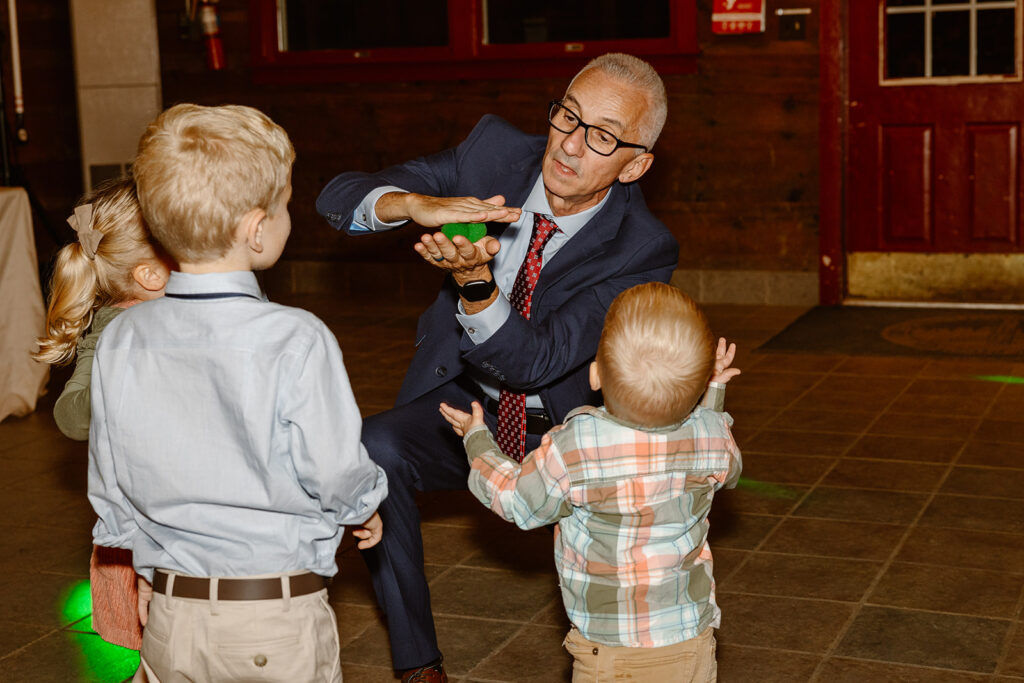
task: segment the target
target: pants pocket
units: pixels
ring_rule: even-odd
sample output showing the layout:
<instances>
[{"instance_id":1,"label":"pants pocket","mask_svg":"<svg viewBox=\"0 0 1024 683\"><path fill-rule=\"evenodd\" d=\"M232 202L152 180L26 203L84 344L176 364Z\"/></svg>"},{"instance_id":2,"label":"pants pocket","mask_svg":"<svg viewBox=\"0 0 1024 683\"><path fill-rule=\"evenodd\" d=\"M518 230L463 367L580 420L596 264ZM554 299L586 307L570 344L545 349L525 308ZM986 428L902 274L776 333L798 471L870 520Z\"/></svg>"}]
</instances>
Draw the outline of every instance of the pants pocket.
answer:
<instances>
[{"instance_id":1,"label":"pants pocket","mask_svg":"<svg viewBox=\"0 0 1024 683\"><path fill-rule=\"evenodd\" d=\"M313 681L316 674L316 662L311 653L302 651L301 643L297 637L287 637L268 640L233 643L219 643L215 649L216 653L209 663L212 681L276 681L292 683L298 681Z\"/></svg>"},{"instance_id":2,"label":"pants pocket","mask_svg":"<svg viewBox=\"0 0 1024 683\"><path fill-rule=\"evenodd\" d=\"M598 681L598 673L597 656L593 651L593 646L583 641L582 637L577 630L573 629L567 635L562 644L573 658L573 670L572 683L591 683Z\"/></svg>"}]
</instances>

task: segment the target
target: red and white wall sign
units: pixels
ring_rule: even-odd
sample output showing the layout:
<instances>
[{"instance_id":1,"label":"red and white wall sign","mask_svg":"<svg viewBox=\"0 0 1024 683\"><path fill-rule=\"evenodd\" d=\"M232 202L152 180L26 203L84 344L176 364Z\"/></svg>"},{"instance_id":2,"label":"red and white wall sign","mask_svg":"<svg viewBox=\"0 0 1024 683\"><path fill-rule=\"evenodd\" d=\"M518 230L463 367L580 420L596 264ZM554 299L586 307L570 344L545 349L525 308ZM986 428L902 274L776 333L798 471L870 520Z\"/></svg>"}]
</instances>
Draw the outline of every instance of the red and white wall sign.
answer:
<instances>
[{"instance_id":1,"label":"red and white wall sign","mask_svg":"<svg viewBox=\"0 0 1024 683\"><path fill-rule=\"evenodd\" d=\"M765 31L766 0L714 0L712 15L712 29L715 34L730 34L759 33Z\"/></svg>"}]
</instances>

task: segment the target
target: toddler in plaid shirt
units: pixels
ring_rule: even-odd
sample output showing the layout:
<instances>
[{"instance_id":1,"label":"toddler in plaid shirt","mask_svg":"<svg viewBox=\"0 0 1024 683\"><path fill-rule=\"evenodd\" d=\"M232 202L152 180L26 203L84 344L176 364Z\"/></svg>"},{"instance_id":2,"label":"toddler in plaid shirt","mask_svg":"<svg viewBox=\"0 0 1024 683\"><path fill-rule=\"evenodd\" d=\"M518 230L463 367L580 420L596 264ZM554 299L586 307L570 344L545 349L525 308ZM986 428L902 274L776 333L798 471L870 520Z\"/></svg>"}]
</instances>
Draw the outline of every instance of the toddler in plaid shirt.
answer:
<instances>
[{"instance_id":1,"label":"toddler in plaid shirt","mask_svg":"<svg viewBox=\"0 0 1024 683\"><path fill-rule=\"evenodd\" d=\"M574 683L626 679L637 682L716 681L714 629L720 621L707 536L709 510L716 490L734 486L741 471L741 454L729 430L733 419L723 411L725 382L740 372L730 366L736 349L720 338L717 349L706 319L691 299L674 287L657 282L634 286L618 296L609 308L590 379L592 387L603 392L605 406L574 409L520 464L502 453L484 422L482 407L474 402L471 414L441 403L441 411L464 441L470 463L469 488L479 500L505 519L526 530L558 522L554 535L555 557L565 607L572 627L563 644L574 657Z\"/></svg>"}]
</instances>

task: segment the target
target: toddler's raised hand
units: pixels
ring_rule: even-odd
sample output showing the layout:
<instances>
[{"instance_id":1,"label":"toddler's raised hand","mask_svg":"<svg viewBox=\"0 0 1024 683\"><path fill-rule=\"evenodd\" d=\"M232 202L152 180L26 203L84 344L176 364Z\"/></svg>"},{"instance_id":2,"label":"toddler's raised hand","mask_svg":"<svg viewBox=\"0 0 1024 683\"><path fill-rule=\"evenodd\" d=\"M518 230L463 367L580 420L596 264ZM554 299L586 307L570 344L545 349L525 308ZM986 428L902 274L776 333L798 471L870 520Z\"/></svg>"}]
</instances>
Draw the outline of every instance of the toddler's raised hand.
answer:
<instances>
[{"instance_id":1,"label":"toddler's raised hand","mask_svg":"<svg viewBox=\"0 0 1024 683\"><path fill-rule=\"evenodd\" d=\"M381 540L382 534L382 521L378 513L376 511L370 518L359 527L353 529L352 534L358 538L363 539L356 544L359 549L366 549L374 546Z\"/></svg>"},{"instance_id":2,"label":"toddler's raised hand","mask_svg":"<svg viewBox=\"0 0 1024 683\"><path fill-rule=\"evenodd\" d=\"M479 402L475 401L472 404L472 414L466 412L453 407L443 402L440 405L440 411L442 415L452 426L457 435L461 437L465 435L472 427L484 424L482 407Z\"/></svg>"},{"instance_id":3,"label":"toddler's raised hand","mask_svg":"<svg viewBox=\"0 0 1024 683\"><path fill-rule=\"evenodd\" d=\"M740 369L730 367L735 357L736 349L735 343L727 344L726 340L723 336L718 343L714 368L710 381L724 384L737 375L741 374Z\"/></svg>"}]
</instances>

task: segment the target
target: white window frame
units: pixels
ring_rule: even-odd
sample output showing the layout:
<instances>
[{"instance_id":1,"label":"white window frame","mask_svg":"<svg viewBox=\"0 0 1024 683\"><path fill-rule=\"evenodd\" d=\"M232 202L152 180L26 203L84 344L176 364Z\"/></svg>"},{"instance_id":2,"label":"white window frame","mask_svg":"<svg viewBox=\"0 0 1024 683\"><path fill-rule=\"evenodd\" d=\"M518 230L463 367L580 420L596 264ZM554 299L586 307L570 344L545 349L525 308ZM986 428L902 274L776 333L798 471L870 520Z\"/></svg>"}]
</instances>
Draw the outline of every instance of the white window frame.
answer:
<instances>
[{"instance_id":1,"label":"white window frame","mask_svg":"<svg viewBox=\"0 0 1024 683\"><path fill-rule=\"evenodd\" d=\"M883 86L927 85L952 85L966 83L993 83L1020 82L1024 73L1022 66L1022 0L1001 0L993 2L981 2L977 0L962 0L956 3L933 4L933 0L922 0L920 5L888 7L884 0L879 5L879 84ZM977 74L977 12L996 9L1015 9L1015 74ZM932 41L932 18L935 14L952 11L968 11L970 20L969 75L932 77L933 46ZM886 20L887 16L900 15L922 15L924 19L924 57L925 75L920 77L886 78Z\"/></svg>"}]
</instances>

